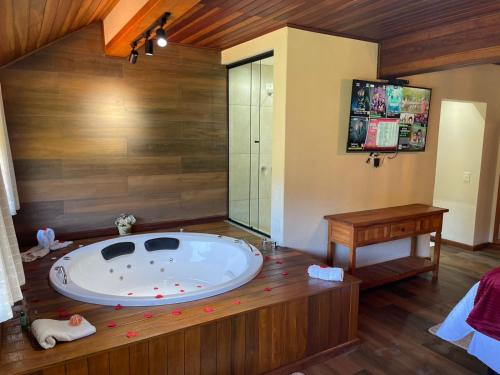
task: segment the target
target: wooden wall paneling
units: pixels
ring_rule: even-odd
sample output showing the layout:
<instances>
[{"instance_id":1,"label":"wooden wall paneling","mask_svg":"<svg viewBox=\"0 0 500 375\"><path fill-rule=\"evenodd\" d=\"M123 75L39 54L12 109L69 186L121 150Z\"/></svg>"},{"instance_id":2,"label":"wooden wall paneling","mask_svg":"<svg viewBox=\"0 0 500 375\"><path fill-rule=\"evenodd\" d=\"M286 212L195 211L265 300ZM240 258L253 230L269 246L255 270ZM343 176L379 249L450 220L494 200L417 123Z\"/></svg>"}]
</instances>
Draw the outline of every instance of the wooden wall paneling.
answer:
<instances>
[{"instance_id":1,"label":"wooden wall paneling","mask_svg":"<svg viewBox=\"0 0 500 375\"><path fill-rule=\"evenodd\" d=\"M150 374L167 375L168 373L168 339L166 335L164 335L151 339L149 342L149 368Z\"/></svg>"},{"instance_id":2,"label":"wooden wall paneling","mask_svg":"<svg viewBox=\"0 0 500 375\"><path fill-rule=\"evenodd\" d=\"M66 365L66 375L87 375L89 374L88 369L88 365L86 357L85 359L81 359L69 362Z\"/></svg>"},{"instance_id":3,"label":"wooden wall paneling","mask_svg":"<svg viewBox=\"0 0 500 375\"><path fill-rule=\"evenodd\" d=\"M0 49L0 66L4 65L41 47L45 46L66 35L91 23L102 20L119 0L75 0L69 1L47 0L38 0L34 1L0 1L0 35L7 37Z\"/></svg>"},{"instance_id":4,"label":"wooden wall paneling","mask_svg":"<svg viewBox=\"0 0 500 375\"><path fill-rule=\"evenodd\" d=\"M183 375L185 372L185 331L180 331L168 335L167 340L168 375Z\"/></svg>"},{"instance_id":5,"label":"wooden wall paneling","mask_svg":"<svg viewBox=\"0 0 500 375\"><path fill-rule=\"evenodd\" d=\"M102 353L90 356L87 358L88 366L88 371L89 375L106 375L110 374L110 358L108 352L104 352Z\"/></svg>"},{"instance_id":6,"label":"wooden wall paneling","mask_svg":"<svg viewBox=\"0 0 500 375\"><path fill-rule=\"evenodd\" d=\"M64 365L56 365L58 366L53 366L45 369L41 371L41 374L44 375L64 375L66 374L66 370Z\"/></svg>"},{"instance_id":7,"label":"wooden wall paneling","mask_svg":"<svg viewBox=\"0 0 500 375\"><path fill-rule=\"evenodd\" d=\"M149 353L149 343L150 342L146 341L135 343L129 346L130 357L130 375L141 375L149 373L149 363L150 358ZM160 360L162 358L155 358Z\"/></svg>"},{"instance_id":8,"label":"wooden wall paneling","mask_svg":"<svg viewBox=\"0 0 500 375\"><path fill-rule=\"evenodd\" d=\"M201 326L195 326L185 330L184 339L184 355L185 361L184 366L184 370L186 374L200 374L202 366L201 365L201 358L202 354L201 343L202 340L201 335Z\"/></svg>"},{"instance_id":9,"label":"wooden wall paneling","mask_svg":"<svg viewBox=\"0 0 500 375\"><path fill-rule=\"evenodd\" d=\"M201 340L200 344L200 365L201 369L200 374L205 375L209 375L217 373L217 322L210 323L200 326L200 336Z\"/></svg>"},{"instance_id":10,"label":"wooden wall paneling","mask_svg":"<svg viewBox=\"0 0 500 375\"><path fill-rule=\"evenodd\" d=\"M101 54L102 33L99 25L92 25L0 70L8 128L21 201L21 209L14 219L20 243L32 244L35 230L43 226L53 227L60 236L112 228L115 217L125 211L136 215L138 223L147 224L227 215L227 168L226 71L220 64L219 51L195 49L172 44L167 48L156 52L153 60L141 55L141 64L131 65L124 59L108 59ZM88 3L82 0L80 19L90 12L99 13L108 5L101 2Z\"/></svg>"},{"instance_id":11,"label":"wooden wall paneling","mask_svg":"<svg viewBox=\"0 0 500 375\"><path fill-rule=\"evenodd\" d=\"M406 36L397 36L381 41L380 48L379 66L378 77L383 78L398 77L475 64L495 63L500 61L500 9L499 11L450 24L445 24L429 29L423 29Z\"/></svg>"},{"instance_id":12,"label":"wooden wall paneling","mask_svg":"<svg viewBox=\"0 0 500 375\"><path fill-rule=\"evenodd\" d=\"M128 346L118 348L109 351L109 375L130 375L130 355ZM163 361L155 360L154 363L157 366L163 363ZM151 350L151 345L149 352L151 358L152 352L156 355L156 351ZM157 341L152 339L153 346ZM158 359L155 356L154 359ZM158 374L162 374L159 371Z\"/></svg>"}]
</instances>

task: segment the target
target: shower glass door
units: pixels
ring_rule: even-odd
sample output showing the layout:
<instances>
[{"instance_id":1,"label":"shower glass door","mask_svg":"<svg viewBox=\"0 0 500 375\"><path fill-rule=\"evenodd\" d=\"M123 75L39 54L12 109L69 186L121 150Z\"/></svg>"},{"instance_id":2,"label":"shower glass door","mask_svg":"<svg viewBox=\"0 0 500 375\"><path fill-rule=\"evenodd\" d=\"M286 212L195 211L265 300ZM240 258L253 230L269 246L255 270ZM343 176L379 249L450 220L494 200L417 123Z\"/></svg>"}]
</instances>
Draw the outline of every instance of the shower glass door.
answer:
<instances>
[{"instance_id":1,"label":"shower glass door","mask_svg":"<svg viewBox=\"0 0 500 375\"><path fill-rule=\"evenodd\" d=\"M228 71L229 101L229 218L240 224L270 236L271 200L271 151L272 129L273 99L273 61L272 54L267 54L254 60L230 66Z\"/></svg>"}]
</instances>

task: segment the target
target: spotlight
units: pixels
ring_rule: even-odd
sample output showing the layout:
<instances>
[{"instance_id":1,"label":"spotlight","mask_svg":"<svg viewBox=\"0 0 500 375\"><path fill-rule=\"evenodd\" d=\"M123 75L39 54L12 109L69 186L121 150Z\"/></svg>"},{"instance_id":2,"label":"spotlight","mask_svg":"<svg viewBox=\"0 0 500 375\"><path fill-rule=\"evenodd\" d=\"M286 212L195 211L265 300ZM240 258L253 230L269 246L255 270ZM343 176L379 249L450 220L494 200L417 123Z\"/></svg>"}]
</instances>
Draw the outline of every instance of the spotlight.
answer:
<instances>
[{"instance_id":1,"label":"spotlight","mask_svg":"<svg viewBox=\"0 0 500 375\"><path fill-rule=\"evenodd\" d=\"M167 46L168 42L166 38L166 34L163 28L162 29L161 27L157 29L156 34L156 38L157 44L158 46L163 48L163 47Z\"/></svg>"},{"instance_id":2,"label":"spotlight","mask_svg":"<svg viewBox=\"0 0 500 375\"><path fill-rule=\"evenodd\" d=\"M149 56L152 56L153 54L153 40L149 39L146 39L145 44L145 54Z\"/></svg>"},{"instance_id":3,"label":"spotlight","mask_svg":"<svg viewBox=\"0 0 500 375\"><path fill-rule=\"evenodd\" d=\"M157 31L156 29L156 44L158 44L158 47L165 47L168 43L167 38L165 34L165 30L163 30L160 26Z\"/></svg>"},{"instance_id":4,"label":"spotlight","mask_svg":"<svg viewBox=\"0 0 500 375\"><path fill-rule=\"evenodd\" d=\"M138 53L136 49L136 43L132 44L132 49L129 56L129 63L132 64L136 64L138 57Z\"/></svg>"}]
</instances>

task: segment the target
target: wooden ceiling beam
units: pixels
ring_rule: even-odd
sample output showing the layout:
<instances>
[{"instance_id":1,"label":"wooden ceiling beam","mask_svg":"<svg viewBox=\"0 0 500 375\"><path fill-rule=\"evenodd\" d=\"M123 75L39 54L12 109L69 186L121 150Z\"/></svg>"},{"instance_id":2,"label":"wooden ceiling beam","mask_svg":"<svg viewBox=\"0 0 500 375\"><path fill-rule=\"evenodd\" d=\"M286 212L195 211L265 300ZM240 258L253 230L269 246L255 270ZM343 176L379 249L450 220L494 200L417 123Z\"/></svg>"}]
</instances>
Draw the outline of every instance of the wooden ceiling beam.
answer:
<instances>
[{"instance_id":1,"label":"wooden ceiling beam","mask_svg":"<svg viewBox=\"0 0 500 375\"><path fill-rule=\"evenodd\" d=\"M450 24L446 24L428 29L380 41L378 76L384 78L399 77L466 66L468 65L494 63L500 61L500 11L492 14L485 15Z\"/></svg>"},{"instance_id":2,"label":"wooden ceiling beam","mask_svg":"<svg viewBox=\"0 0 500 375\"><path fill-rule=\"evenodd\" d=\"M198 4L201 0L148 0L142 8L120 28L118 32L105 45L105 52L107 56L122 57L126 57L130 51L130 44L139 36L143 33L159 18L166 12L172 13L166 25L166 29L171 24ZM103 26L106 27L106 19Z\"/></svg>"}]
</instances>

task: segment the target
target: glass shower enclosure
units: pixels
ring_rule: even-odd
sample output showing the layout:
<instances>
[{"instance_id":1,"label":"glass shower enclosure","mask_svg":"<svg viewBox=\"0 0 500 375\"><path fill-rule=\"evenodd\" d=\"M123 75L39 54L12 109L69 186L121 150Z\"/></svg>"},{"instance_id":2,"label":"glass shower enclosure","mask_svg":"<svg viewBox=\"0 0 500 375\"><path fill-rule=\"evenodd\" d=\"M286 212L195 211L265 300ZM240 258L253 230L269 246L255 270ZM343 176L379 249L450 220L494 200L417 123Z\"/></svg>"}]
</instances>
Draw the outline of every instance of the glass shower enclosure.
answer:
<instances>
[{"instance_id":1,"label":"glass shower enclosure","mask_svg":"<svg viewBox=\"0 0 500 375\"><path fill-rule=\"evenodd\" d=\"M271 219L271 171L273 108L273 57L271 52L245 61L228 66L229 138L229 219L239 224L269 236Z\"/></svg>"}]
</instances>

